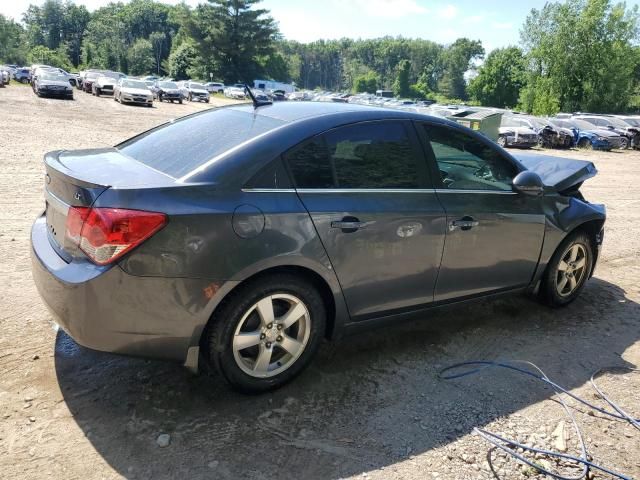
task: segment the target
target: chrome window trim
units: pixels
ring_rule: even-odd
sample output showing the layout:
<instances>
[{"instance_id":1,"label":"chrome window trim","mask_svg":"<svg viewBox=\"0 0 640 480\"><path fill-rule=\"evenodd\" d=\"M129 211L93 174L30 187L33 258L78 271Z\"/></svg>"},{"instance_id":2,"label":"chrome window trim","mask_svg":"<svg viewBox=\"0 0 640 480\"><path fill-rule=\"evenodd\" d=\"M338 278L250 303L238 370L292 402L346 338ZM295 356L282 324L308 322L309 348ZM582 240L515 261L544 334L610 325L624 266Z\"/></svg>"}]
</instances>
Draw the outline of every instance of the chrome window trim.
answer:
<instances>
[{"instance_id":1,"label":"chrome window trim","mask_svg":"<svg viewBox=\"0 0 640 480\"><path fill-rule=\"evenodd\" d=\"M242 192L247 193L294 193L297 191L291 188L284 188L280 189L276 188L242 188Z\"/></svg>"},{"instance_id":2,"label":"chrome window trim","mask_svg":"<svg viewBox=\"0 0 640 480\"><path fill-rule=\"evenodd\" d=\"M465 193L488 194L511 195L517 195L518 192L497 190L481 190L445 189L359 189L313 188L302 188L298 189L288 188L243 188L241 192L248 193L303 193L307 194L316 193Z\"/></svg>"},{"instance_id":3,"label":"chrome window trim","mask_svg":"<svg viewBox=\"0 0 640 480\"><path fill-rule=\"evenodd\" d=\"M339 188L323 188L319 189L309 188L296 189L298 193L435 193L436 189L351 189L347 188L343 189Z\"/></svg>"},{"instance_id":4,"label":"chrome window trim","mask_svg":"<svg viewBox=\"0 0 640 480\"><path fill-rule=\"evenodd\" d=\"M468 190L464 189L436 189L436 193L465 193L488 194L513 195L517 195L517 192L502 190L493 190L471 189Z\"/></svg>"}]
</instances>

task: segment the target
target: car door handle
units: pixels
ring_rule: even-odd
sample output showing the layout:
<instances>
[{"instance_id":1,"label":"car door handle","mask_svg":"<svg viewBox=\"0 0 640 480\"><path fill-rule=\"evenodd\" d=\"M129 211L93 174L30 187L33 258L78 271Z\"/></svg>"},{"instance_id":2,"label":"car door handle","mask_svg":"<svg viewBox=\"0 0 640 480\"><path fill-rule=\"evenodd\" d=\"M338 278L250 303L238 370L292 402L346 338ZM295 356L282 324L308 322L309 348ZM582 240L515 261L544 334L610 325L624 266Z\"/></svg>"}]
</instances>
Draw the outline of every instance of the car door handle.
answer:
<instances>
[{"instance_id":1,"label":"car door handle","mask_svg":"<svg viewBox=\"0 0 640 480\"><path fill-rule=\"evenodd\" d=\"M354 217L345 217L339 221L331 221L331 228L341 229L345 233L351 233L356 231L367 226L369 222L362 222L358 219Z\"/></svg>"},{"instance_id":2,"label":"car door handle","mask_svg":"<svg viewBox=\"0 0 640 480\"><path fill-rule=\"evenodd\" d=\"M474 219L475 218L468 216L463 217L463 218L450 222L449 227L451 231L455 230L456 228L460 228L461 230L466 231L471 229L479 225L479 222Z\"/></svg>"}]
</instances>

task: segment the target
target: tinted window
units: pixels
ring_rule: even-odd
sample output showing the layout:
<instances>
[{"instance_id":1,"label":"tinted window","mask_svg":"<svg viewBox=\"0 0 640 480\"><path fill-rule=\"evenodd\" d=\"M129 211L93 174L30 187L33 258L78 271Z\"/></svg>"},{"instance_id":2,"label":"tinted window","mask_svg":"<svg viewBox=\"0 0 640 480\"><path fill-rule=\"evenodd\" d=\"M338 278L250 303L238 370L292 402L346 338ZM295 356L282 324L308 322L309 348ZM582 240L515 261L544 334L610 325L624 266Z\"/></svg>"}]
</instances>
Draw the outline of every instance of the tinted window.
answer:
<instances>
[{"instance_id":1,"label":"tinted window","mask_svg":"<svg viewBox=\"0 0 640 480\"><path fill-rule=\"evenodd\" d=\"M316 138L290 150L285 156L297 187L302 188L331 188L335 187L335 182L326 146L322 138Z\"/></svg>"},{"instance_id":2,"label":"tinted window","mask_svg":"<svg viewBox=\"0 0 640 480\"><path fill-rule=\"evenodd\" d=\"M356 189L393 188L418 188L420 183L416 160L412 145L403 124L396 122L362 124L339 128L328 133L294 150L286 156L297 186L301 188L352 188Z\"/></svg>"},{"instance_id":3,"label":"tinted window","mask_svg":"<svg viewBox=\"0 0 640 480\"><path fill-rule=\"evenodd\" d=\"M186 174L233 147L284 124L281 120L226 108L222 108L187 117L160 127L133 138L117 146L121 152L155 169L177 178Z\"/></svg>"},{"instance_id":4,"label":"tinted window","mask_svg":"<svg viewBox=\"0 0 640 480\"><path fill-rule=\"evenodd\" d=\"M499 190L510 191L513 177L518 173L517 168L509 161L488 145L462 132L445 127L425 125L426 132L436 159L444 187L450 189L477 190Z\"/></svg>"}]
</instances>

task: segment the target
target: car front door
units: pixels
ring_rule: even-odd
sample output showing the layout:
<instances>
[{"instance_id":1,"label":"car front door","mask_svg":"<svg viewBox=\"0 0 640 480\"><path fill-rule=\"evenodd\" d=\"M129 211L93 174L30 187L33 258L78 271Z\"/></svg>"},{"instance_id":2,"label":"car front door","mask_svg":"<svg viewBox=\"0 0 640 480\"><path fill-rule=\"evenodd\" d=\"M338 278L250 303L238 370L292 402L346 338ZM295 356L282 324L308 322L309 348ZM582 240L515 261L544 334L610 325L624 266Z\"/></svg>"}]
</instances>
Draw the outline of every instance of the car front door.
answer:
<instances>
[{"instance_id":1,"label":"car front door","mask_svg":"<svg viewBox=\"0 0 640 480\"><path fill-rule=\"evenodd\" d=\"M354 124L337 128L314 138L288 152L284 157L295 182L297 192L309 213L341 285L352 319L358 321L431 303L443 248L446 226L445 215L433 188L424 156L412 124L402 119Z\"/></svg>"},{"instance_id":2,"label":"car front door","mask_svg":"<svg viewBox=\"0 0 640 480\"><path fill-rule=\"evenodd\" d=\"M538 262L544 236L545 219L540 198L514 193L511 182L521 168L489 141L470 134L460 129L435 124L418 123L418 132L425 141L436 183L437 195L446 212L447 224L445 247L435 292L435 301L445 301L527 286L531 280Z\"/></svg>"}]
</instances>

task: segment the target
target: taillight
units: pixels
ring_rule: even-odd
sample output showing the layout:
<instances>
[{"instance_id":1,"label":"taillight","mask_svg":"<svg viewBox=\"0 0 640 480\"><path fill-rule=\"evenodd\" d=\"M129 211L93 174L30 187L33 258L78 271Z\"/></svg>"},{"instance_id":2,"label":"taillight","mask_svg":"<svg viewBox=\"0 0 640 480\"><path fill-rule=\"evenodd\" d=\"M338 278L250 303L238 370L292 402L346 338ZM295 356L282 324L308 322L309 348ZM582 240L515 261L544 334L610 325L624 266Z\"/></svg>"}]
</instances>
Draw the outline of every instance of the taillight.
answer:
<instances>
[{"instance_id":1,"label":"taillight","mask_svg":"<svg viewBox=\"0 0 640 480\"><path fill-rule=\"evenodd\" d=\"M66 235L72 241L94 262L101 265L109 264L142 243L163 227L167 221L166 215L162 213L114 208L101 208L71 207L68 212L66 224Z\"/></svg>"}]
</instances>

